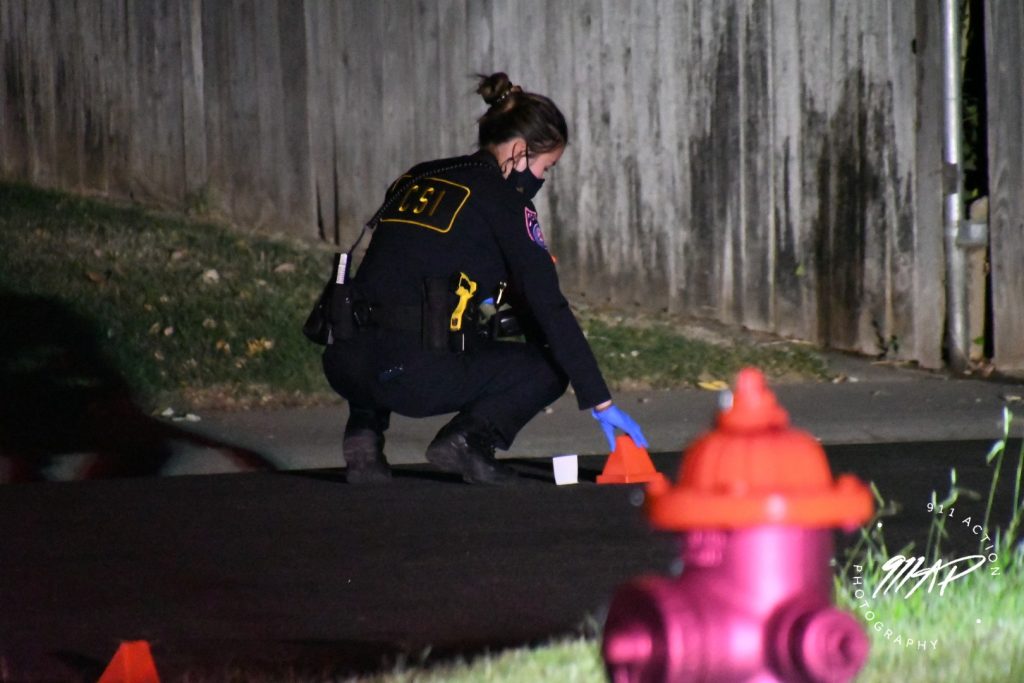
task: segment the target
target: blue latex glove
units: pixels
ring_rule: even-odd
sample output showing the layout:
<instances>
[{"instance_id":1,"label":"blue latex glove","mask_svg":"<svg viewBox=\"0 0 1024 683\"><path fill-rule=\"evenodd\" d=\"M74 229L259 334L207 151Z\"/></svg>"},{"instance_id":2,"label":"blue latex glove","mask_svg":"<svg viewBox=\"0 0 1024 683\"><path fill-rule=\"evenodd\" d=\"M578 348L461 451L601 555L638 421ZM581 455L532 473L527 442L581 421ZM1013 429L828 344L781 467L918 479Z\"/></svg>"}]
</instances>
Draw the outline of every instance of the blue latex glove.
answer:
<instances>
[{"instance_id":1,"label":"blue latex glove","mask_svg":"<svg viewBox=\"0 0 1024 683\"><path fill-rule=\"evenodd\" d=\"M649 447L640 427L630 416L613 404L613 405L601 411L592 408L592 416L598 421L608 440L610 451L614 451L616 443L615 432L616 428L630 436L637 445L644 448Z\"/></svg>"}]
</instances>

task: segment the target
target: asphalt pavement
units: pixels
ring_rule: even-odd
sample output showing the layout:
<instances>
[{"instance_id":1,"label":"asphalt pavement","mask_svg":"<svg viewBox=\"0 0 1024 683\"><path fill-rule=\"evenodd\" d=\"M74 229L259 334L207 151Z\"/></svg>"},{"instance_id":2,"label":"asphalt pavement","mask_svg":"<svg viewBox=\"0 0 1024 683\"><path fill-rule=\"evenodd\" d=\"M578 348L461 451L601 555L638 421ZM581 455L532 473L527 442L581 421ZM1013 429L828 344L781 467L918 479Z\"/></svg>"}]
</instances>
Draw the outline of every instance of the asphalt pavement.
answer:
<instances>
[{"instance_id":1,"label":"asphalt pavement","mask_svg":"<svg viewBox=\"0 0 1024 683\"><path fill-rule=\"evenodd\" d=\"M649 529L642 512L643 487L595 485L608 451L598 426L568 395L530 424L506 456L522 476L516 485L498 488L466 485L423 464L422 450L445 418L417 421L395 417L386 447L397 473L391 484L361 487L346 485L339 444L344 406L198 415L199 421L139 418L132 430L136 444L172 443L155 455L139 445L135 450L146 467L127 467L123 474L167 476L82 479L82 472L116 475L133 449L122 449L102 467L86 452L52 457L34 472L47 481L0 485L0 681L95 681L120 640L148 639L161 673L168 681L189 672L211 672L206 680L218 680L248 668L282 673L375 670L401 660L430 659L596 631L614 587L642 573L668 574L678 565L675 537ZM932 491L944 494L954 466L961 486L984 492L992 476L984 454L1002 431L1002 408L1021 405L1022 383L958 378L838 356L831 365L846 378L842 382L782 384L773 387L794 423L822 440L834 472L851 472L874 483L900 512L885 522L892 547L923 543L931 517L925 508ZM719 394L696 390L619 393L616 400L645 427L657 469L672 477L685 445L712 424ZM568 453L581 453L581 484L554 486L549 457ZM1010 477L1003 477L994 515L1007 513ZM112 422L101 427L115 438L124 425ZM975 540L964 534L950 543L969 545ZM147 428L157 437L138 440Z\"/></svg>"}]
</instances>

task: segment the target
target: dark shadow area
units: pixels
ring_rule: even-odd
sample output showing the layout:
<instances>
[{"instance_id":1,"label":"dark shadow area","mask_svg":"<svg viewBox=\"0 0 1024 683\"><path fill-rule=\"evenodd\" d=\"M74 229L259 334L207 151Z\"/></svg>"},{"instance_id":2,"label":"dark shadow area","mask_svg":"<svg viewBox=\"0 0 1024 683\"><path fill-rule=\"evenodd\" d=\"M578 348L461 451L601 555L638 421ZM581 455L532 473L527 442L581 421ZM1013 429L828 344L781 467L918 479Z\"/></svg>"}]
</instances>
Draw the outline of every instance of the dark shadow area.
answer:
<instances>
[{"instance_id":1,"label":"dark shadow area","mask_svg":"<svg viewBox=\"0 0 1024 683\"><path fill-rule=\"evenodd\" d=\"M448 484L462 484L466 483L458 475L442 472L426 464L420 465L391 465L393 480L389 482L356 485L360 488L371 490L381 487L386 487L400 481L418 481ZM329 469L301 470L283 470L281 474L288 476L304 477L332 483L347 484L347 468L331 468Z\"/></svg>"},{"instance_id":2,"label":"dark shadow area","mask_svg":"<svg viewBox=\"0 0 1024 683\"><path fill-rule=\"evenodd\" d=\"M511 467L520 478L507 486L517 486L542 484L555 485L551 458L501 458L500 462ZM393 480L428 481L451 484L466 485L460 476L440 471L425 463L413 465L391 465ZM292 470L282 472L290 476L307 477L335 483L347 483L347 472L345 468L332 468L313 470ZM578 477L579 483L596 483L597 476L602 472L607 456L581 456ZM387 486L388 482L380 484L362 484L361 487Z\"/></svg>"},{"instance_id":3,"label":"dark shadow area","mask_svg":"<svg viewBox=\"0 0 1024 683\"><path fill-rule=\"evenodd\" d=\"M219 450L247 469L274 469L273 463L259 453L190 432L147 415L138 405L132 388L104 354L94 323L62 303L51 299L0 291L0 310L3 322L0 326L0 482L46 481L46 472L58 455L90 454L94 457L79 475L84 478L128 477L158 475L173 454L173 442L177 441Z\"/></svg>"}]
</instances>

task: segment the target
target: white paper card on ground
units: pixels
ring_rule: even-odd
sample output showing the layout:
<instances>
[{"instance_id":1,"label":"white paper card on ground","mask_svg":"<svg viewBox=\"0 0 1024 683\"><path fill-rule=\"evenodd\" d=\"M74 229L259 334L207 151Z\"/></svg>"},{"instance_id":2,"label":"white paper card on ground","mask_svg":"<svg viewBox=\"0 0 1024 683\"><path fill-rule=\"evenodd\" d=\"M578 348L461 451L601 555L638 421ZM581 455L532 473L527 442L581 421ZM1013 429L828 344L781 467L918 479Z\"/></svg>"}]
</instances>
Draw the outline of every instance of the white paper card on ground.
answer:
<instances>
[{"instance_id":1,"label":"white paper card on ground","mask_svg":"<svg viewBox=\"0 0 1024 683\"><path fill-rule=\"evenodd\" d=\"M578 480L578 457L576 454L556 456L552 459L555 483L558 485L577 484Z\"/></svg>"}]
</instances>

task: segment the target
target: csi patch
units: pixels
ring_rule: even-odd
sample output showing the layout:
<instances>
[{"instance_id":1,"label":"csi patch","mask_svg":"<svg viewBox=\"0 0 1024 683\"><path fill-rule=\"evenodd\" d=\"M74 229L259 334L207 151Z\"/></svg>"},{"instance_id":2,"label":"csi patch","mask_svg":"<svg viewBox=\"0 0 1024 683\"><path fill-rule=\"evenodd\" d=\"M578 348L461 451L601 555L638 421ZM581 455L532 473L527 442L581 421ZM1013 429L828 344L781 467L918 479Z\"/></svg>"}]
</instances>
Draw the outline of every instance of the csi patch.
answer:
<instances>
[{"instance_id":1,"label":"csi patch","mask_svg":"<svg viewBox=\"0 0 1024 683\"><path fill-rule=\"evenodd\" d=\"M381 222L405 223L445 233L450 231L457 217L471 195L470 189L466 186L436 177L426 177L405 189L399 201L392 203L382 216ZM412 176L405 175L392 185L392 189Z\"/></svg>"},{"instance_id":2,"label":"csi patch","mask_svg":"<svg viewBox=\"0 0 1024 683\"><path fill-rule=\"evenodd\" d=\"M525 222L527 233L530 239L544 249L548 248L544 239L537 213L528 207L525 207Z\"/></svg>"}]
</instances>

